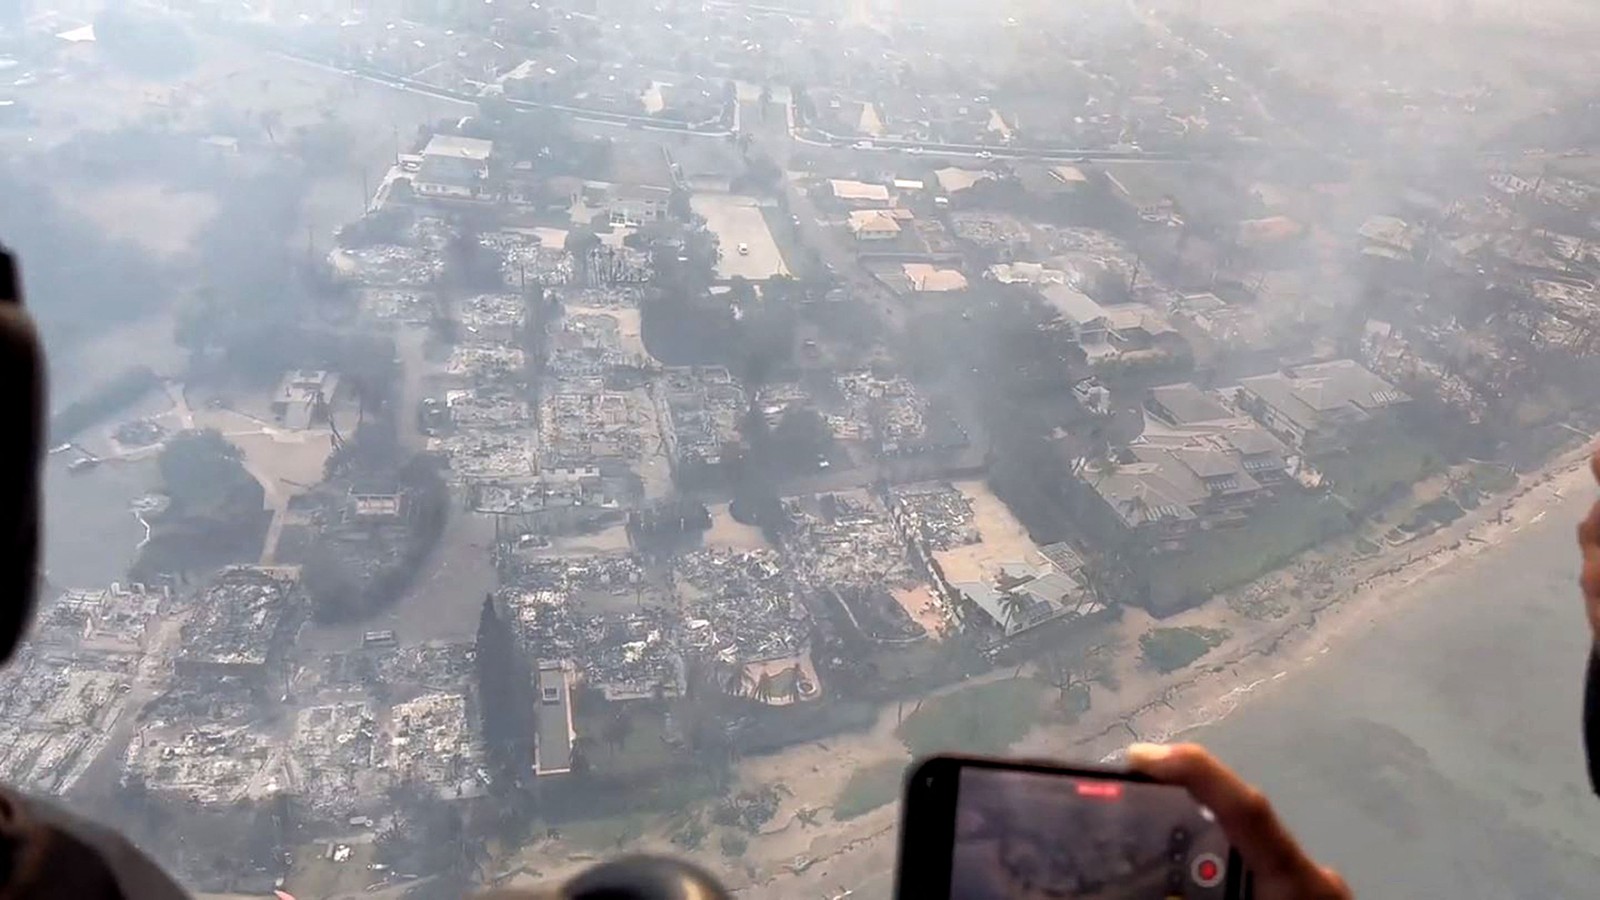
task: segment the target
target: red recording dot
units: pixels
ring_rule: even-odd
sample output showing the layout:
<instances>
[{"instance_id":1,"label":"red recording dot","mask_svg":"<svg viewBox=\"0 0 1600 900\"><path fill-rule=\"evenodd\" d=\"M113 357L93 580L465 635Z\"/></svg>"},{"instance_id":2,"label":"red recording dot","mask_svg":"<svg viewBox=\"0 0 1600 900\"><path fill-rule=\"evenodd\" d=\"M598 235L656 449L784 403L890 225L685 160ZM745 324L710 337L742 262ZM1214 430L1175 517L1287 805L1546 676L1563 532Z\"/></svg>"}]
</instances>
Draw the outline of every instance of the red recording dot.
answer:
<instances>
[{"instance_id":1,"label":"red recording dot","mask_svg":"<svg viewBox=\"0 0 1600 900\"><path fill-rule=\"evenodd\" d=\"M1221 862L1214 854L1204 853L1196 857L1192 866L1192 874L1195 881L1200 887L1209 888L1220 884L1223 874L1223 868Z\"/></svg>"}]
</instances>

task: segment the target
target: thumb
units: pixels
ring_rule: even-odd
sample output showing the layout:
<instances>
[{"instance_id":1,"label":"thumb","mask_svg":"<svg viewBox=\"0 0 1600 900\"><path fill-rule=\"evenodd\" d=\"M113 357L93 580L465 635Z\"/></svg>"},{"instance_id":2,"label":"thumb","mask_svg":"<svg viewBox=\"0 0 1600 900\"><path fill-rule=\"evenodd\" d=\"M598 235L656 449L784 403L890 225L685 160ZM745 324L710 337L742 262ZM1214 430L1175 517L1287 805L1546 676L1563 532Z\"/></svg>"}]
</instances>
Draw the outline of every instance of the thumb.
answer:
<instances>
[{"instance_id":1,"label":"thumb","mask_svg":"<svg viewBox=\"0 0 1600 900\"><path fill-rule=\"evenodd\" d=\"M1202 747L1194 744L1159 745L1155 744L1134 744L1128 748L1127 757L1132 768L1161 782L1185 788L1195 800L1209 809L1246 864L1261 878L1291 877L1313 866L1260 790L1247 783Z\"/></svg>"}]
</instances>

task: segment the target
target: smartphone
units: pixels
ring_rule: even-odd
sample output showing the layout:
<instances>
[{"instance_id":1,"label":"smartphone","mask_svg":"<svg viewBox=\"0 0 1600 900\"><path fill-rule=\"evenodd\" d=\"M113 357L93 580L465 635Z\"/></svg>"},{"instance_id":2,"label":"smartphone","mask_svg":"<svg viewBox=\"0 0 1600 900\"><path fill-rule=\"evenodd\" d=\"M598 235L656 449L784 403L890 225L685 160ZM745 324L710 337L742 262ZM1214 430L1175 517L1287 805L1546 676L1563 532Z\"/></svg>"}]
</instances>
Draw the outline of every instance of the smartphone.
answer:
<instances>
[{"instance_id":1,"label":"smartphone","mask_svg":"<svg viewBox=\"0 0 1600 900\"><path fill-rule=\"evenodd\" d=\"M1214 818L1183 789L1156 783L1139 774L1104 768L1062 766L951 755L928 758L912 768L906 783L896 881L897 900L1196 900L1234 900L1248 896L1246 872Z\"/></svg>"}]
</instances>

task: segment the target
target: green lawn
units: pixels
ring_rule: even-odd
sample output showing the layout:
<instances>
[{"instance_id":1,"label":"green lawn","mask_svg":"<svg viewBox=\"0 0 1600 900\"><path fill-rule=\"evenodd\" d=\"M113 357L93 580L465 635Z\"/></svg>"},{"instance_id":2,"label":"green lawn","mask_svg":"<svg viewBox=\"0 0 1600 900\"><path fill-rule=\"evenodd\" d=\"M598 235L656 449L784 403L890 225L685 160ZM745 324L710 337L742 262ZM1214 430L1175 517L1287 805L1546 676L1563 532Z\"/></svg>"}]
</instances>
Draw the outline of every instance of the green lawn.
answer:
<instances>
[{"instance_id":1,"label":"green lawn","mask_svg":"<svg viewBox=\"0 0 1600 900\"><path fill-rule=\"evenodd\" d=\"M1140 643L1143 660L1157 670L1164 674L1179 670L1195 662L1230 636L1228 630L1197 627L1164 627L1154 629L1141 636Z\"/></svg>"},{"instance_id":2,"label":"green lawn","mask_svg":"<svg viewBox=\"0 0 1600 900\"><path fill-rule=\"evenodd\" d=\"M899 795L909 760L897 759L885 761L856 769L839 793L833 808L833 818L840 821L852 819L873 811L896 800Z\"/></svg>"},{"instance_id":3,"label":"green lawn","mask_svg":"<svg viewBox=\"0 0 1600 900\"><path fill-rule=\"evenodd\" d=\"M1497 493L1507 491L1516 486L1518 478L1505 466L1481 463L1470 465L1467 474L1468 484L1482 493Z\"/></svg>"},{"instance_id":4,"label":"green lawn","mask_svg":"<svg viewBox=\"0 0 1600 900\"><path fill-rule=\"evenodd\" d=\"M625 814L563 824L559 827L563 839L583 848L596 851L614 852L636 841L643 836L648 824L648 817L642 814Z\"/></svg>"},{"instance_id":5,"label":"green lawn","mask_svg":"<svg viewBox=\"0 0 1600 900\"><path fill-rule=\"evenodd\" d=\"M1003 753L1030 730L1040 715L1041 687L1031 679L1006 679L964 689L929 700L904 720L896 733L915 757L942 752L957 752L994 755Z\"/></svg>"},{"instance_id":6,"label":"green lawn","mask_svg":"<svg viewBox=\"0 0 1600 900\"><path fill-rule=\"evenodd\" d=\"M575 723L578 733L591 738L591 764L597 774L623 776L666 771L684 764L687 758L685 753L668 745L664 739L664 719L661 712L643 704L628 705L623 713L628 724L617 732L626 735L617 743L608 742L605 738L620 705L598 701L576 711Z\"/></svg>"},{"instance_id":7,"label":"green lawn","mask_svg":"<svg viewBox=\"0 0 1600 900\"><path fill-rule=\"evenodd\" d=\"M1294 492L1275 499L1256 509L1248 521L1237 527L1219 529L1198 535L1184 553L1163 559L1151 576L1153 612L1173 612L1245 583L1288 563L1293 557L1323 541L1347 532L1352 526L1344 507L1330 498Z\"/></svg>"},{"instance_id":8,"label":"green lawn","mask_svg":"<svg viewBox=\"0 0 1600 900\"><path fill-rule=\"evenodd\" d=\"M1365 442L1347 452L1317 459L1313 463L1332 483L1332 491L1359 513L1367 513L1380 506L1398 489L1415 483L1440 468L1442 461L1437 451L1421 439L1399 432L1393 432L1375 440Z\"/></svg>"}]
</instances>

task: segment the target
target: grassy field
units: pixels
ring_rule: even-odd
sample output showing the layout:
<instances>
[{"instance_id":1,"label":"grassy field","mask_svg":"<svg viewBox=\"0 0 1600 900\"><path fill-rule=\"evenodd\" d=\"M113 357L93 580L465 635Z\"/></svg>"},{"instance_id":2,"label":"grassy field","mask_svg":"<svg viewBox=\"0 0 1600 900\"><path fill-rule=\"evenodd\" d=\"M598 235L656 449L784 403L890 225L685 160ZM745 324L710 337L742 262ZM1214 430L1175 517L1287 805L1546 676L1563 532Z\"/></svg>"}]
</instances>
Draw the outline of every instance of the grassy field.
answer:
<instances>
[{"instance_id":1,"label":"grassy field","mask_svg":"<svg viewBox=\"0 0 1600 900\"><path fill-rule=\"evenodd\" d=\"M1240 527L1215 530L1196 537L1188 551L1164 561L1152 578L1153 611L1173 611L1250 581L1289 562L1294 556L1328 539L1349 531L1352 525L1344 508L1332 499L1303 494L1291 494L1276 499L1257 509L1250 519Z\"/></svg>"},{"instance_id":2,"label":"grassy field","mask_svg":"<svg viewBox=\"0 0 1600 900\"><path fill-rule=\"evenodd\" d=\"M626 814L564 824L560 828L563 839L583 848L597 851L614 852L642 837L649 825L649 818L642 814Z\"/></svg>"},{"instance_id":3,"label":"grassy field","mask_svg":"<svg viewBox=\"0 0 1600 900\"><path fill-rule=\"evenodd\" d=\"M1006 679L968 688L931 699L907 717L896 732L915 757L941 752L959 752L993 755L1002 753L1029 731L1039 716L1042 688L1031 679Z\"/></svg>"},{"instance_id":4,"label":"grassy field","mask_svg":"<svg viewBox=\"0 0 1600 900\"><path fill-rule=\"evenodd\" d=\"M1396 431L1344 453L1318 459L1315 464L1331 482L1333 492L1358 513L1366 513L1385 503L1400 489L1416 482L1440 468L1442 461L1434 448L1415 437Z\"/></svg>"},{"instance_id":5,"label":"grassy field","mask_svg":"<svg viewBox=\"0 0 1600 900\"><path fill-rule=\"evenodd\" d=\"M888 760L858 768L840 791L833 808L833 818L840 821L857 818L894 801L899 795L909 760Z\"/></svg>"},{"instance_id":6,"label":"grassy field","mask_svg":"<svg viewBox=\"0 0 1600 900\"><path fill-rule=\"evenodd\" d=\"M574 722L578 733L591 736L595 741L590 760L597 774L626 776L666 771L685 762L685 754L674 749L665 742L664 721L662 714L641 704L634 704L626 708L600 700L580 708ZM625 737L616 742L607 742L606 736L620 710L626 718Z\"/></svg>"},{"instance_id":7,"label":"grassy field","mask_svg":"<svg viewBox=\"0 0 1600 900\"><path fill-rule=\"evenodd\" d=\"M1186 667L1199 659L1230 636L1228 630L1197 627L1155 628L1140 637L1141 652L1145 662L1163 674L1169 673Z\"/></svg>"}]
</instances>

